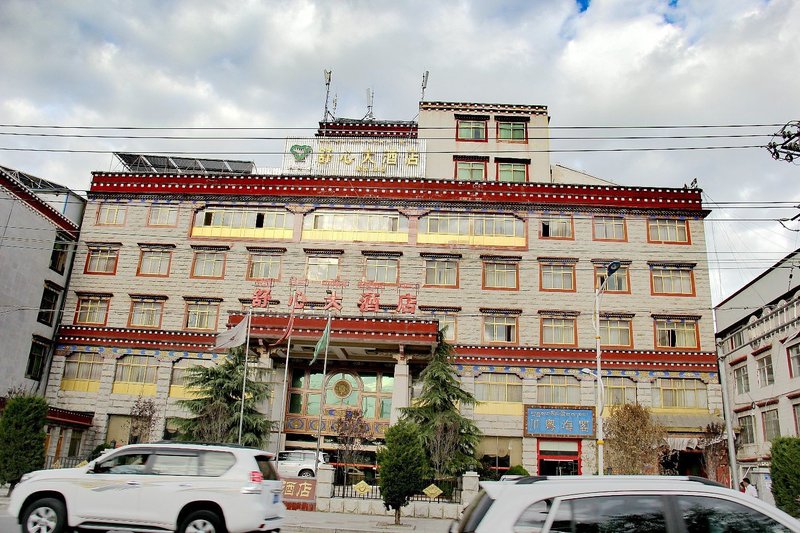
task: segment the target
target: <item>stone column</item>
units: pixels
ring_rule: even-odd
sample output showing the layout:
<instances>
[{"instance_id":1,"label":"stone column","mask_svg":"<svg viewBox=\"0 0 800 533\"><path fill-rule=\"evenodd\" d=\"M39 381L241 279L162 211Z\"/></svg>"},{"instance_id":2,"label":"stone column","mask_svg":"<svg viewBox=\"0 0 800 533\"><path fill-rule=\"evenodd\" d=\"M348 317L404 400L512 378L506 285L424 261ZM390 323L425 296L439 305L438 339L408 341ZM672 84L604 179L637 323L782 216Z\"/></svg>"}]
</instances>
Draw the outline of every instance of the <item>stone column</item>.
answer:
<instances>
[{"instance_id":1,"label":"stone column","mask_svg":"<svg viewBox=\"0 0 800 533\"><path fill-rule=\"evenodd\" d=\"M477 472L469 471L464 473L462 480L462 489L460 511L468 505L477 495L479 491L479 476Z\"/></svg>"},{"instance_id":2,"label":"stone column","mask_svg":"<svg viewBox=\"0 0 800 533\"><path fill-rule=\"evenodd\" d=\"M400 415L400 409L410 405L410 377L408 363L408 359L404 353L404 346L400 345L399 350L399 354L395 356L396 362L394 369L394 383L392 397L392 406L390 418L390 424L393 425L398 422Z\"/></svg>"},{"instance_id":3,"label":"stone column","mask_svg":"<svg viewBox=\"0 0 800 533\"><path fill-rule=\"evenodd\" d=\"M328 512L331 510L331 499L333 491L334 470L333 466L326 464L320 464L317 471L316 496L316 510Z\"/></svg>"}]
</instances>

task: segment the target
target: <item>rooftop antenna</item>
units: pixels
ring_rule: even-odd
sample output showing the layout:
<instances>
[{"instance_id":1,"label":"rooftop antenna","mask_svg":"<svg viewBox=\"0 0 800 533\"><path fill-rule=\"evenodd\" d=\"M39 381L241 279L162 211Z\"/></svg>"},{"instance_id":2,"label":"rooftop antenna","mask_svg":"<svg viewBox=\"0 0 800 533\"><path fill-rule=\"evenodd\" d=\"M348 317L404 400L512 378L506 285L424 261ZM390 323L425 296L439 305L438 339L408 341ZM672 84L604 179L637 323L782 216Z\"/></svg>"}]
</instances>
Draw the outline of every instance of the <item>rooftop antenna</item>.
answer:
<instances>
[{"instance_id":1,"label":"rooftop antenna","mask_svg":"<svg viewBox=\"0 0 800 533\"><path fill-rule=\"evenodd\" d=\"M324 79L326 87L325 105L324 110L323 122L328 120L329 113L328 109L328 105L330 90L331 78L332 70L324 70Z\"/></svg>"},{"instance_id":2,"label":"rooftop antenna","mask_svg":"<svg viewBox=\"0 0 800 533\"><path fill-rule=\"evenodd\" d=\"M422 80L422 89L421 94L420 101L424 101L425 91L427 87L428 79L429 75L429 71L426 70L423 75Z\"/></svg>"},{"instance_id":3,"label":"rooftop antenna","mask_svg":"<svg viewBox=\"0 0 800 533\"><path fill-rule=\"evenodd\" d=\"M367 101L367 113L364 118L368 120L374 120L373 109L374 91L370 88L366 89Z\"/></svg>"}]
</instances>

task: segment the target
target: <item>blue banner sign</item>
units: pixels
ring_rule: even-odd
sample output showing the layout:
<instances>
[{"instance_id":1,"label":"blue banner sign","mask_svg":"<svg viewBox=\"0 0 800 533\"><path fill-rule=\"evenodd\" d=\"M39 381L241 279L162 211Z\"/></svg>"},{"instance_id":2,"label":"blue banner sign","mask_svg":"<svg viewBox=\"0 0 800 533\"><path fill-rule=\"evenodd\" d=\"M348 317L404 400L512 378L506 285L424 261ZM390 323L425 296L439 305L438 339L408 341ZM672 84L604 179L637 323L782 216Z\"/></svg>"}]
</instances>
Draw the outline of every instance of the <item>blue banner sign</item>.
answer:
<instances>
[{"instance_id":1,"label":"blue banner sign","mask_svg":"<svg viewBox=\"0 0 800 533\"><path fill-rule=\"evenodd\" d=\"M594 407L559 407L526 405L525 410L525 436L538 437L564 437L593 438L595 429L594 424Z\"/></svg>"}]
</instances>

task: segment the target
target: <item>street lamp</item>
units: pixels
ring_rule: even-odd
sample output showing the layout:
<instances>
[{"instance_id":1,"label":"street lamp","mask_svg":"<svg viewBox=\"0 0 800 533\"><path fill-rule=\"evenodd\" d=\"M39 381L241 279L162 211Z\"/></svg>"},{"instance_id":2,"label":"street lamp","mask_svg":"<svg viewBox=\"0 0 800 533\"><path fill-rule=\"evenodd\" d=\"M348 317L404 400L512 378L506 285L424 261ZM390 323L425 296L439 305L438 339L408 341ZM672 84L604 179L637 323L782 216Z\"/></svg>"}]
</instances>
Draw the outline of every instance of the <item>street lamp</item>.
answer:
<instances>
[{"instance_id":1,"label":"street lamp","mask_svg":"<svg viewBox=\"0 0 800 533\"><path fill-rule=\"evenodd\" d=\"M597 419L597 448L598 476L604 475L604 435L602 418L603 404L604 403L601 364L601 345L599 317L600 303L601 296L614 273L618 271L621 265L620 261L611 261L606 268L606 276L597 287L595 293L595 301L593 319L593 325L595 333L596 361L596 372L594 375L597 381L596 415Z\"/></svg>"}]
</instances>

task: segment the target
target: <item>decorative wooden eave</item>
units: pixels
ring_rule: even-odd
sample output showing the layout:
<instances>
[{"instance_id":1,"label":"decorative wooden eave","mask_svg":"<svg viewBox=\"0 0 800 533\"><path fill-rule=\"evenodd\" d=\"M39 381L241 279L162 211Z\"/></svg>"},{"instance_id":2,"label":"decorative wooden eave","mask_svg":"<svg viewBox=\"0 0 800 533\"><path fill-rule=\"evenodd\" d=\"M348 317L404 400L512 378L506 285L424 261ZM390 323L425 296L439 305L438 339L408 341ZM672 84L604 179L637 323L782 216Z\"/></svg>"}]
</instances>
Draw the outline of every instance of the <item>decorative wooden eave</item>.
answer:
<instances>
[{"instance_id":1,"label":"decorative wooden eave","mask_svg":"<svg viewBox=\"0 0 800 533\"><path fill-rule=\"evenodd\" d=\"M0 169L0 186L4 188L10 193L18 198L32 211L38 214L46 219L56 227L63 231L71 237L77 239L79 231L79 227L62 214L50 206L32 191L2 169Z\"/></svg>"},{"instance_id":2,"label":"decorative wooden eave","mask_svg":"<svg viewBox=\"0 0 800 533\"><path fill-rule=\"evenodd\" d=\"M118 347L196 351L207 351L215 343L216 333L156 330L68 325L61 325L57 341L59 345L80 345L107 346L111 344Z\"/></svg>"},{"instance_id":3,"label":"decorative wooden eave","mask_svg":"<svg viewBox=\"0 0 800 533\"><path fill-rule=\"evenodd\" d=\"M92 426L93 412L76 411L54 407L48 407L46 418L47 423L53 425L64 425L81 428L88 428ZM5 397L0 397L0 413L4 410L8 399Z\"/></svg>"},{"instance_id":4,"label":"decorative wooden eave","mask_svg":"<svg viewBox=\"0 0 800 533\"><path fill-rule=\"evenodd\" d=\"M364 342L426 346L434 346L438 341L438 321L429 319L338 316L333 316L331 323L331 341ZM289 314L254 314L251 323L251 338L261 338L275 340L281 338L286 330L289 318ZM294 318L292 340L319 340L327 322L327 316L309 316L299 315ZM245 315L236 313L228 316L228 326L233 327L243 319Z\"/></svg>"},{"instance_id":5,"label":"decorative wooden eave","mask_svg":"<svg viewBox=\"0 0 800 533\"><path fill-rule=\"evenodd\" d=\"M455 363L465 365L508 365L534 367L551 366L570 368L594 367L596 360L596 351L590 348L571 348L506 346L455 345ZM602 367L606 370L675 371L710 372L717 373L716 356L714 352L675 352L636 350L613 350L603 349L602 354Z\"/></svg>"},{"instance_id":6,"label":"decorative wooden eave","mask_svg":"<svg viewBox=\"0 0 800 533\"><path fill-rule=\"evenodd\" d=\"M352 199L360 204L391 202L398 204L408 203L479 204L498 205L517 208L564 207L587 210L618 209L642 210L649 212L668 212L701 218L711 213L702 207L701 189L688 189L545 183L469 182L447 179L340 177L310 176L238 175L182 175L94 172L90 192L91 197L105 197L178 196L227 198L234 199L278 199L312 202L329 201L333 198Z\"/></svg>"}]
</instances>

